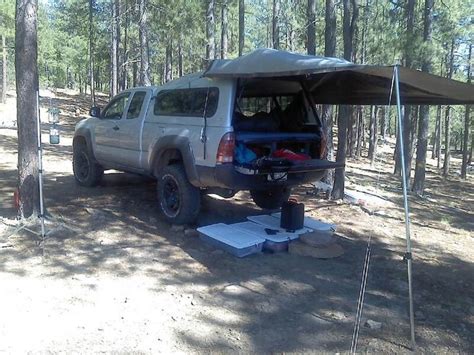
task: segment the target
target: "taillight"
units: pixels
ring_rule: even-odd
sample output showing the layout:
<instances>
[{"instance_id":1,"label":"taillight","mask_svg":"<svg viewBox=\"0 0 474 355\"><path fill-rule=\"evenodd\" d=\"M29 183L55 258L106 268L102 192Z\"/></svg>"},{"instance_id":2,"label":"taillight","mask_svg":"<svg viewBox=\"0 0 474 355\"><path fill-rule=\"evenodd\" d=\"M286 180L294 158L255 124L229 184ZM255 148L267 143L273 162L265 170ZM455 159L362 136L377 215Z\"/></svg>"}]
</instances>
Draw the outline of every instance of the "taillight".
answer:
<instances>
[{"instance_id":1,"label":"taillight","mask_svg":"<svg viewBox=\"0 0 474 355\"><path fill-rule=\"evenodd\" d=\"M216 162L219 163L231 163L233 160L235 144L235 137L233 132L227 132L221 139L218 148L216 158Z\"/></svg>"}]
</instances>

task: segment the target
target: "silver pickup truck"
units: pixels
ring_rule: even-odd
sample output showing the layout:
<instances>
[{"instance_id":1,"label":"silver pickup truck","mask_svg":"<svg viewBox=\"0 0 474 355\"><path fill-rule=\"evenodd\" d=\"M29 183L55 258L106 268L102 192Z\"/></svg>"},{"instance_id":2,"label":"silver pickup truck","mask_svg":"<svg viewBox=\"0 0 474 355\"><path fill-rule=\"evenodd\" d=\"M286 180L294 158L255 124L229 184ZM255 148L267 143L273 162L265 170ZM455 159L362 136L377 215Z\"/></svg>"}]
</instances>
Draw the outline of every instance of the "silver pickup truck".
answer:
<instances>
[{"instance_id":1,"label":"silver pickup truck","mask_svg":"<svg viewBox=\"0 0 474 355\"><path fill-rule=\"evenodd\" d=\"M96 107L91 108L90 117L79 122L76 126L73 144L73 168L76 182L84 186L93 186L99 184L105 169L113 169L156 177L159 210L166 220L175 224L191 223L198 217L202 193L214 193L226 197L231 197L240 190L249 190L253 200L260 207L266 209L277 209L289 196L292 186L319 180L327 169L338 168L338 164L325 160L325 136L312 99L299 81L268 79L209 79L198 73L188 75L159 87L139 87L124 91L115 96L103 110Z\"/></svg>"}]
</instances>

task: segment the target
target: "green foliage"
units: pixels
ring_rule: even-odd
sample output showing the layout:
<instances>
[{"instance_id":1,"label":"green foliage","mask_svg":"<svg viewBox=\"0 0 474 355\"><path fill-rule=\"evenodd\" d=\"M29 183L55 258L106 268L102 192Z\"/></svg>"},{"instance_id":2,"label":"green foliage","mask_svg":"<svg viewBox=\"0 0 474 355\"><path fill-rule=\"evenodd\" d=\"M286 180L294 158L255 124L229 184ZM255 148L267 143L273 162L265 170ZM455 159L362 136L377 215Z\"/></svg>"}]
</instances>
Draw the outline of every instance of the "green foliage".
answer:
<instances>
[{"instance_id":1,"label":"green foliage","mask_svg":"<svg viewBox=\"0 0 474 355\"><path fill-rule=\"evenodd\" d=\"M411 38L406 38L406 0L358 0L359 16L355 38L356 63L363 60L368 64L392 64L403 59L408 50L413 56L413 67L420 69L423 58L430 57L433 63L433 72L446 75L446 55L451 39L455 39L456 52L454 77L464 81L467 64L467 43L473 40L473 24L474 2L459 0L435 1L433 28L433 40L427 44L422 42L424 0L417 0L414 15L414 32ZM88 81L89 21L88 0L49 0L39 2L39 63L40 81L43 86L70 87L84 87ZM166 46L171 45L173 76L178 77L178 46L181 50L184 74L202 69L205 53L205 13L207 0L147 0L150 64L153 83L160 84L163 80L163 72L166 59ZM111 57L112 0L95 0L93 12L93 38L97 85L99 90L108 91L111 72ZM138 0L119 0L120 14L118 19L120 28L119 57L120 76L126 66L129 86L133 84L133 67L139 67L140 56L138 22L139 24ZM280 48L305 53L307 29L306 0L280 0L279 26ZM257 48L271 46L272 0L245 0L245 53ZM0 33L6 33L8 45L13 47L14 33L14 0L0 0ZM238 0L227 0L228 5L229 57L236 57L238 52ZM316 50L319 55L324 54L325 0L316 0ZM216 54L220 54L221 10L222 0L216 0L215 11ZM342 57L342 3L337 1L337 55ZM125 31L128 35L125 44Z\"/></svg>"}]
</instances>

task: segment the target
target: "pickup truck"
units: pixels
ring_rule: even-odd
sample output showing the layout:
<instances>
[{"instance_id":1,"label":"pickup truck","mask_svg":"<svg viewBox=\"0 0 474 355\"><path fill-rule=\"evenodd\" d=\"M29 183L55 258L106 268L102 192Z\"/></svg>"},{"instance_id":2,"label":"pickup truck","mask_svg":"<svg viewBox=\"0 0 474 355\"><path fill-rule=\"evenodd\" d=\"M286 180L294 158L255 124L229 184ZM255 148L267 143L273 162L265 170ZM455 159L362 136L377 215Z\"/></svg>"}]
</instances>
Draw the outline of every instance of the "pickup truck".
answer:
<instances>
[{"instance_id":1,"label":"pickup truck","mask_svg":"<svg viewBox=\"0 0 474 355\"><path fill-rule=\"evenodd\" d=\"M139 87L123 91L111 99L107 106L102 110L97 107L91 107L90 116L76 125L73 143L73 172L78 184L91 187L100 183L104 170L113 169L150 176L157 179L158 206L163 218L173 224L192 223L197 218L200 208L202 193L214 193L230 199L239 190L249 190L254 202L263 209L277 209L287 200L293 186L321 179L326 170L343 167L336 163L325 160L325 140L322 125L311 97L298 81L271 79L209 79L198 73L185 76L161 86Z\"/></svg>"}]
</instances>

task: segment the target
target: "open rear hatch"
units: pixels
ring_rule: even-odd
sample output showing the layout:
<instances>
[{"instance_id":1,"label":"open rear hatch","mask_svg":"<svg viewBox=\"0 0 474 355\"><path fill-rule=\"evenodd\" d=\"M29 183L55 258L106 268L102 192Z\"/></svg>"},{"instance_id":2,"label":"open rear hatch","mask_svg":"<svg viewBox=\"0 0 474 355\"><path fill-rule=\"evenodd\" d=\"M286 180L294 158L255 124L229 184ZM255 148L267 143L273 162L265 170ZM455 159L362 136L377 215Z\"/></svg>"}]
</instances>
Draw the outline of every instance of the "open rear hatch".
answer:
<instances>
[{"instance_id":1,"label":"open rear hatch","mask_svg":"<svg viewBox=\"0 0 474 355\"><path fill-rule=\"evenodd\" d=\"M322 123L317 114L314 103L309 94L300 82L289 80L271 79L261 79L257 78L239 81L234 111L233 123L235 142L235 152L233 162L236 171L249 175L267 175L268 180L286 180L289 174L320 172L330 169L341 168L345 165L321 159L325 156L326 142Z\"/></svg>"},{"instance_id":2,"label":"open rear hatch","mask_svg":"<svg viewBox=\"0 0 474 355\"><path fill-rule=\"evenodd\" d=\"M316 133L293 133L271 132L236 132L235 135L236 146L239 151L237 158L234 162L235 169L242 174L251 175L257 175L274 174L276 178L281 178L286 174L322 171L330 169L342 168L344 164L321 159L315 159L310 157L315 154L310 154L315 143L320 141L320 136Z\"/></svg>"}]
</instances>

